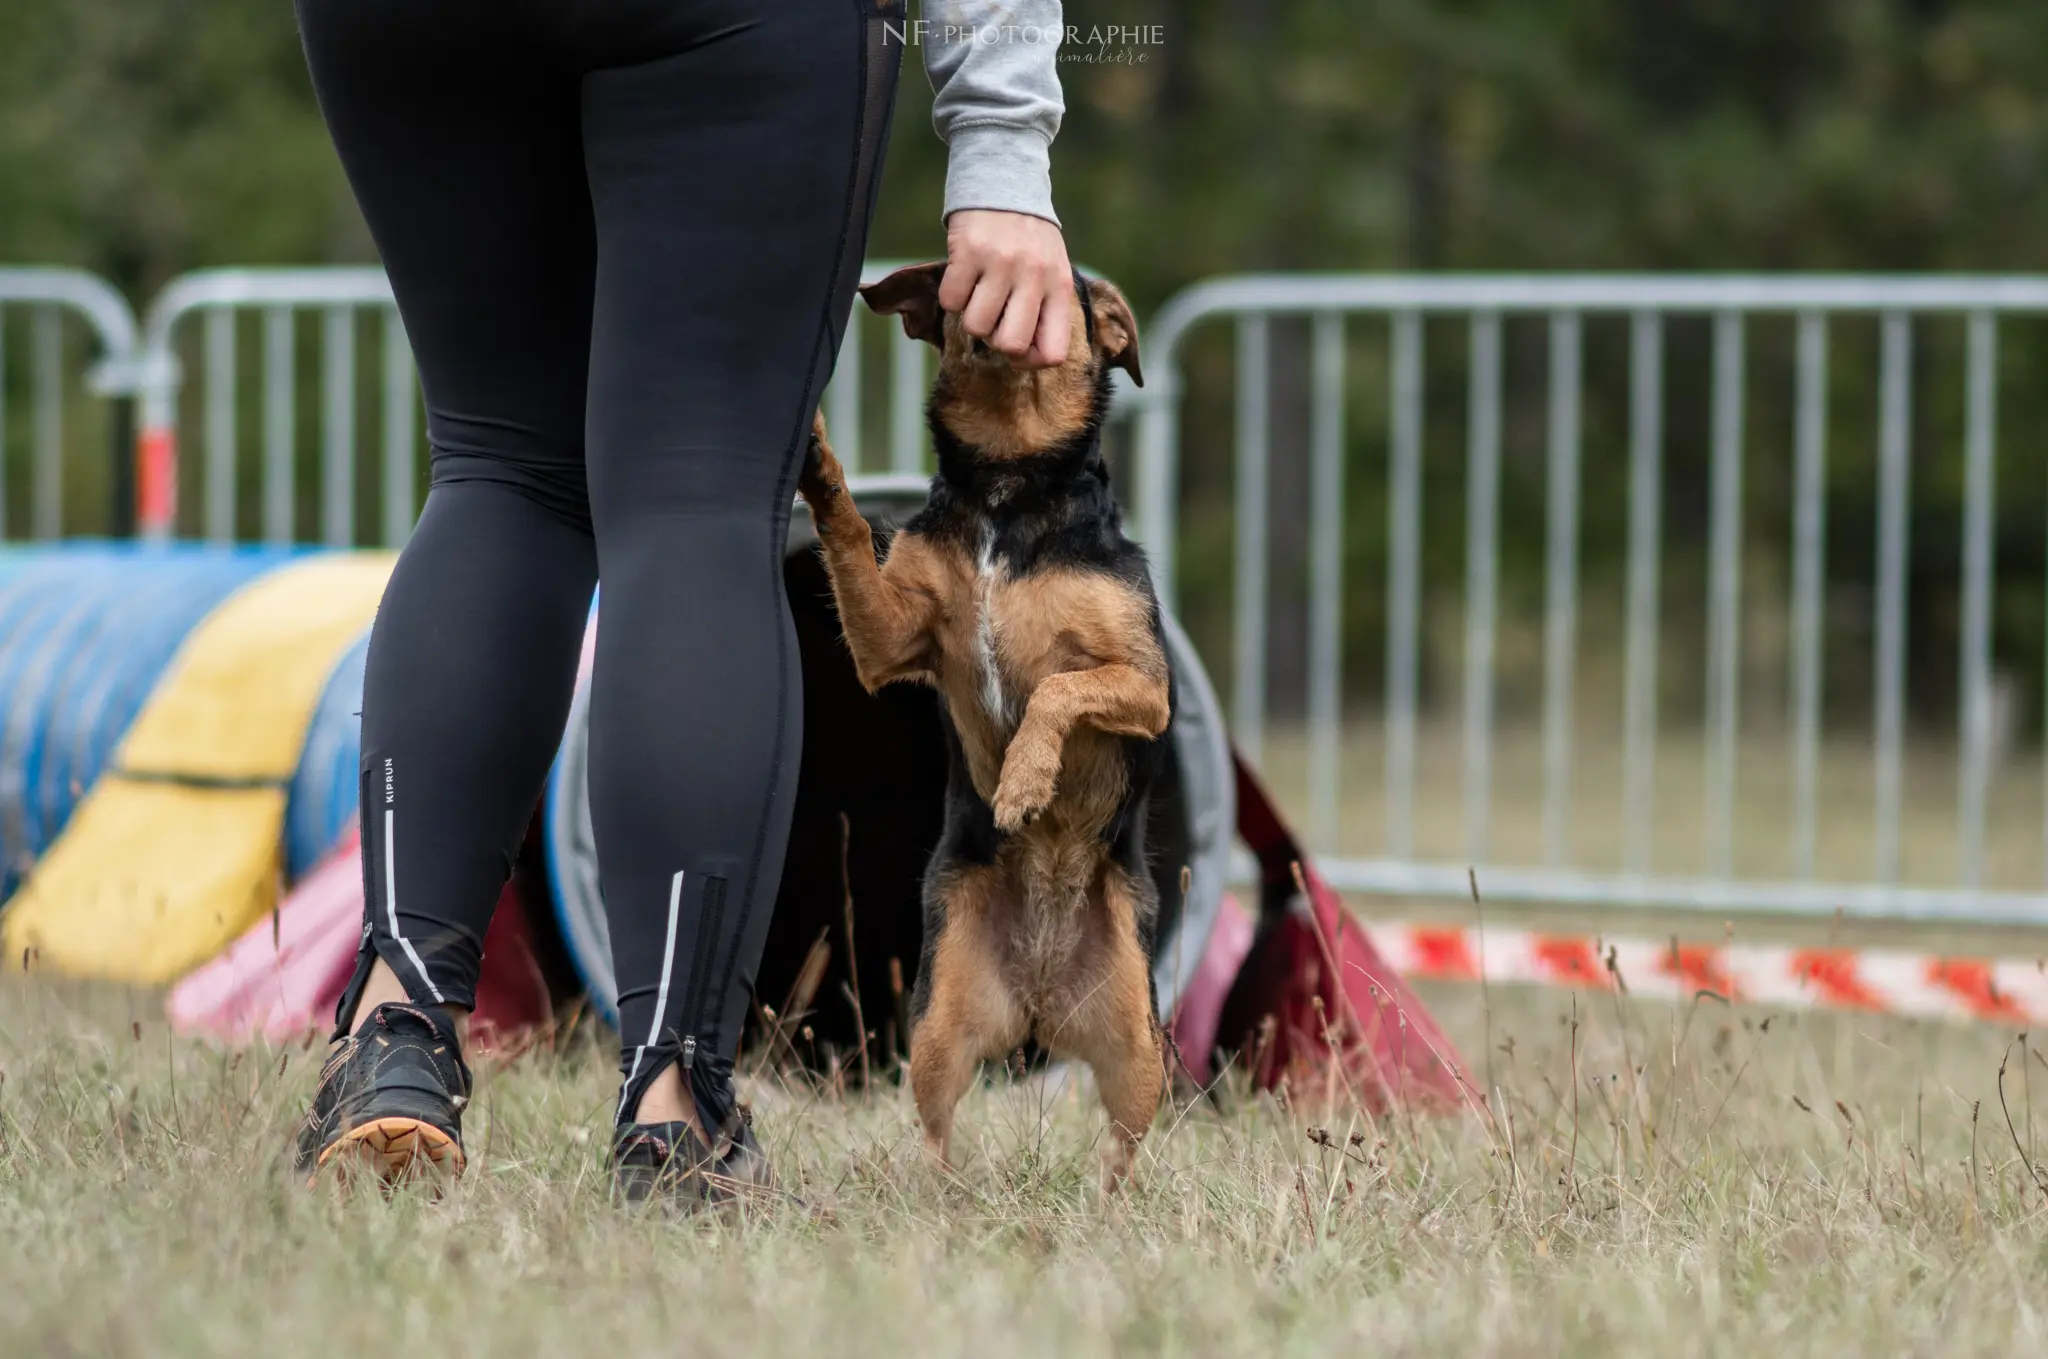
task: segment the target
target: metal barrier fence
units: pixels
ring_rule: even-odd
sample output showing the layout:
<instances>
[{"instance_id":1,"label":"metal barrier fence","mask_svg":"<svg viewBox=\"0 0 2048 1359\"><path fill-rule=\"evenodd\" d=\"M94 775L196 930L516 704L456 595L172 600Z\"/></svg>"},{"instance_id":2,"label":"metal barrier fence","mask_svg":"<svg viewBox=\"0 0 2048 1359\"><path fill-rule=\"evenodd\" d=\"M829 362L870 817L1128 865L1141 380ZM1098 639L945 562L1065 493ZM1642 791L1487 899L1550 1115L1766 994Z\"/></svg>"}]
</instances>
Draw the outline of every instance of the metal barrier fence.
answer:
<instances>
[{"instance_id":1,"label":"metal barrier fence","mask_svg":"<svg viewBox=\"0 0 2048 1359\"><path fill-rule=\"evenodd\" d=\"M1354 891L1447 896L1465 894L1471 864L1494 899L2040 924L2048 919L2048 893L1986 890L1983 863L1991 768L1992 519L1996 484L1996 365L2000 317L2048 314L2048 278L1280 275L1214 279L1171 298L1144 333L1148 389L1120 388L1119 414L1138 417L1133 519L1171 603L1178 576L1182 370L1189 331L1220 318L1236 325L1231 723L1254 753L1266 735L1270 552L1272 320L1298 317L1308 328L1308 423L1306 813L1332 881ZM223 270L183 276L158 296L141 328L110 286L74 270L0 269L0 309L30 306L34 537L62 532L64 380L56 316L75 314L92 330L100 356L91 390L141 408L132 457L117 451L115 496L137 506L140 532L161 538L179 531L181 337L195 320L203 455L197 530L212 539L236 536L239 481L257 486L263 537L277 543L298 537L298 318L320 316L318 535L327 543L402 542L414 519L419 481L417 379L387 284L379 269ZM1962 318L1966 336L1956 884L1903 885L1898 850L1904 780L1906 619L1914 324L1934 316ZM1874 318L1880 331L1872 820L1877 856L1866 876L1817 881L1829 321L1851 314ZM1742 609L1744 420L1748 322L1783 316L1796 329L1791 624L1791 874L1770 882L1737 875L1735 857ZM1703 870L1680 876L1654 866L1667 318L1702 316L1712 324ZM1601 870L1574 859L1571 829L1579 655L1584 322L1619 317L1629 330L1621 867ZM1542 649L1540 863L1502 863L1488 849L1494 820L1505 320L1543 318L1549 338ZM1421 572L1426 320L1449 317L1468 324L1463 642L1460 685L1462 853L1422 856L1415 821L1424 600ZM1342 855L1347 331L1368 317L1386 327L1389 389L1384 742L1379 771L1380 853ZM825 400L842 456L854 470L916 474L929 465L921 412L931 367L923 345L858 312ZM237 355L246 312L261 319L261 459L241 478ZM378 475L358 477L359 335L367 314L380 342ZM357 522L358 483L368 479L379 522L370 535ZM878 337L884 373L869 380ZM0 442L8 428L0 379ZM870 262L864 281L895 266Z\"/></svg>"},{"instance_id":2,"label":"metal barrier fence","mask_svg":"<svg viewBox=\"0 0 2048 1359\"><path fill-rule=\"evenodd\" d=\"M241 477L240 344L247 318L260 317L261 452L256 472L262 540L275 544L297 541L301 315L320 317L317 537L328 545L404 542L416 514L421 474L417 377L387 279L379 268L322 267L205 270L175 278L151 303L140 326L111 287L85 273L47 269L0 270L0 303L38 303L38 477L56 477L62 461L56 422L62 417L50 308L70 307L94 324L105 357L94 390L103 395L134 398L141 411L132 464L123 455L121 471L134 474L134 514L141 535L162 540L185 529L217 542L236 538ZM891 319L870 317L857 307L824 403L842 459L853 471L918 474L930 466L922 409L933 369L926 345L908 338ZM371 479L379 521L368 534L356 520L358 465L369 442L358 431L360 331L376 332L380 463ZM190 482L181 397L192 365L198 369L202 467L198 522L179 505L179 487ZM52 538L60 531L53 516L39 512L31 536ZM878 385L864 376L878 338L885 370ZM861 282L874 282L903 262L869 261ZM179 344L194 323L201 328L196 350L182 357ZM879 384L883 402L878 420L869 418L868 401ZM38 490L39 505L56 492Z\"/></svg>"},{"instance_id":3,"label":"metal barrier fence","mask_svg":"<svg viewBox=\"0 0 2048 1359\"><path fill-rule=\"evenodd\" d=\"M57 538L64 530L65 444L64 413L76 376L67 373L64 332L67 316L89 329L100 364L87 376L92 389L103 394L120 390L129 379L125 366L136 352L137 326L129 306L110 285L93 275L74 269L0 267L0 536L10 518L5 471L9 449L8 376L11 362L6 345L10 313L28 311L27 394L31 477L27 526L32 537ZM116 430L116 466L125 460L125 431Z\"/></svg>"},{"instance_id":4,"label":"metal barrier fence","mask_svg":"<svg viewBox=\"0 0 2048 1359\"><path fill-rule=\"evenodd\" d=\"M1221 279L1192 286L1167 303L1145 334L1147 368L1157 375L1141 399L1136 519L1169 599L1177 579L1183 347L1191 328L1226 317L1236 325L1232 728L1254 750L1265 726L1268 606L1269 352L1273 318L1301 318L1309 327L1306 776L1308 816L1327 877L1344 889L1404 895L1466 896L1471 866L1487 896L1497 900L2048 924L2048 894L1982 888L1986 798L1990 780L1992 561L1997 343L2001 316L2048 313L2048 280L2003 278L1275 275ZM1956 883L1947 887L1901 885L1899 851L1903 769L1912 343L1916 318L1960 316L1967 331ZM1876 860L1863 880L1814 881L1820 763L1825 448L1829 318L1875 316L1880 328L1873 807ZM1787 317L1796 330L1791 629L1792 872L1784 882L1738 879L1734 865L1741 622L1746 321L1764 313ZM1712 319L1703 872L1677 876L1653 868L1663 458L1665 320L1679 314ZM1579 593L1583 317L1626 317L1629 341L1622 783L1624 865L1604 871L1575 862L1570 846ZM1541 726L1543 863L1499 864L1488 851L1493 812L1504 317L1548 318L1549 348ZM1425 317L1466 317L1468 333L1461 734L1462 855L1429 861L1415 852L1423 466ZM1338 856L1342 738L1346 324L1364 316L1387 326L1389 363L1385 688L1380 855Z\"/></svg>"},{"instance_id":5,"label":"metal barrier fence","mask_svg":"<svg viewBox=\"0 0 2048 1359\"><path fill-rule=\"evenodd\" d=\"M239 448L237 342L240 316L251 311L262 315L262 454L260 467L261 537L271 544L297 541L298 313L317 310L321 317L321 381L319 538L332 546L359 542L356 508L358 319L366 312L375 315L382 353L380 541L396 545L408 536L416 511L416 380L411 356L385 275L377 268L210 270L181 276L165 288L146 313L138 392L141 420L136 456L139 533L148 538L170 538L178 529L181 448L179 395L184 373L176 347L179 328L188 318L203 317L202 370L205 436L201 534L214 542L236 539Z\"/></svg>"},{"instance_id":6,"label":"metal barrier fence","mask_svg":"<svg viewBox=\"0 0 2048 1359\"><path fill-rule=\"evenodd\" d=\"M262 537L272 543L292 542L296 535L297 323L301 312L321 315L319 538L335 546L363 540L355 518L358 447L358 327L366 313L380 334L381 465L375 479L381 513L377 541L402 544L416 515L418 388L409 348L384 273L373 268L211 270L181 276L163 291L146 314L137 388L143 414L137 452L140 527L145 536L168 537L178 528L182 449L179 395L186 376L176 345L188 319L204 324L199 360L204 434L202 534L224 542L235 537L239 454L237 338L244 313L262 316ZM927 347L886 320L884 406L879 423L865 418L867 352L885 323L857 310L824 402L837 449L851 470L918 473L929 463L922 408L932 371ZM861 281L872 282L899 265L896 261L870 261ZM866 436L879 424L879 447Z\"/></svg>"}]
</instances>

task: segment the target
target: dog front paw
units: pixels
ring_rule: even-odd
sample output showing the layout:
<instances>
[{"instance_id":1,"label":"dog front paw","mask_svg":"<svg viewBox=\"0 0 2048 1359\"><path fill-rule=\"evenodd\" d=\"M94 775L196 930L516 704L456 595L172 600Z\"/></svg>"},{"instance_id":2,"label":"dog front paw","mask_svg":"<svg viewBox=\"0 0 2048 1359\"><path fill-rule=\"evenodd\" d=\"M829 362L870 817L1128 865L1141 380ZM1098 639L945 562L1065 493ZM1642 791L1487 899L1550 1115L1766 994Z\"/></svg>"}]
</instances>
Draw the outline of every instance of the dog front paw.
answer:
<instances>
[{"instance_id":1,"label":"dog front paw","mask_svg":"<svg viewBox=\"0 0 2048 1359\"><path fill-rule=\"evenodd\" d=\"M1013 756L1005 762L992 810L997 829L1012 834L1027 825L1049 806L1053 798L1058 770L1057 761L1026 758L1021 760Z\"/></svg>"},{"instance_id":2,"label":"dog front paw","mask_svg":"<svg viewBox=\"0 0 2048 1359\"><path fill-rule=\"evenodd\" d=\"M799 478L798 489L815 516L828 508L844 493L844 473L831 448L827 437L824 417L821 410L815 416L803 467Z\"/></svg>"}]
</instances>

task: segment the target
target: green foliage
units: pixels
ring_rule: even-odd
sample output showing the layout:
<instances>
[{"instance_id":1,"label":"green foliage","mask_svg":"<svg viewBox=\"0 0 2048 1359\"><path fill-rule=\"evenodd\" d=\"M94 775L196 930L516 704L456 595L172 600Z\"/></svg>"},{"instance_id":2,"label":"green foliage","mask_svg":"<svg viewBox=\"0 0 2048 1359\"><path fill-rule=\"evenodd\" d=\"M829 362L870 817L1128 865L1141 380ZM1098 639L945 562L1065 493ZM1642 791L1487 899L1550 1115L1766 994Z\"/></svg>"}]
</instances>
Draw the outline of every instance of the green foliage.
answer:
<instances>
[{"instance_id":1,"label":"green foliage","mask_svg":"<svg viewBox=\"0 0 2048 1359\"><path fill-rule=\"evenodd\" d=\"M1160 26L1164 41L1130 49L1132 62L1064 64L1069 113L1057 150L1056 194L1078 249L1121 279L1144 310L1196 276L1250 268L1816 268L2028 270L2048 259L2040 162L2048 145L2048 10L2017 0L1825 0L1780 7L1711 0L1436 0L1126 0L1110 15L1071 5L1070 21ZM319 122L288 7L266 0L18 0L0 10L0 258L78 263L145 291L178 270L219 262L363 261L371 252ZM926 253L936 248L943 153L929 129L929 92L912 56L905 73L875 253Z\"/></svg>"},{"instance_id":2,"label":"green foliage","mask_svg":"<svg viewBox=\"0 0 2048 1359\"><path fill-rule=\"evenodd\" d=\"M19 0L0 9L0 259L82 265L141 298L179 271L214 264L362 260L370 251L313 102L289 6L268 0Z\"/></svg>"}]
</instances>

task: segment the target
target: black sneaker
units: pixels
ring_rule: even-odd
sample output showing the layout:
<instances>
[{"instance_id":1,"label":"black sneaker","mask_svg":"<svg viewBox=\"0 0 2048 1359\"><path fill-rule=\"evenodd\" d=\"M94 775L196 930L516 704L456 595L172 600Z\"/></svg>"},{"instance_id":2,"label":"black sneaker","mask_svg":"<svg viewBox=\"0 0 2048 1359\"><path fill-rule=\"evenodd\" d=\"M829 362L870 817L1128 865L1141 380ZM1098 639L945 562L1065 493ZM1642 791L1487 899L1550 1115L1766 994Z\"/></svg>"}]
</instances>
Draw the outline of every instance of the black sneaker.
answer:
<instances>
[{"instance_id":1,"label":"black sneaker","mask_svg":"<svg viewBox=\"0 0 2048 1359\"><path fill-rule=\"evenodd\" d=\"M754 1136L751 1109L745 1105L735 1105L735 1113L721 1139L722 1146L704 1172L706 1200L715 1206L747 1200L759 1202L776 1193L778 1188L771 1163Z\"/></svg>"},{"instance_id":2,"label":"black sneaker","mask_svg":"<svg viewBox=\"0 0 2048 1359\"><path fill-rule=\"evenodd\" d=\"M686 1209L729 1206L745 1200L759 1201L775 1192L773 1169L752 1132L751 1112L741 1104L720 1134L717 1147L709 1147L686 1122L622 1125L615 1131L614 1174L621 1196L631 1203L659 1198Z\"/></svg>"},{"instance_id":3,"label":"black sneaker","mask_svg":"<svg viewBox=\"0 0 2048 1359\"><path fill-rule=\"evenodd\" d=\"M621 1125L614 1131L613 1164L616 1185L624 1200L636 1203L660 1198L692 1209L705 1201L703 1168L712 1160L711 1151L685 1121Z\"/></svg>"},{"instance_id":4,"label":"black sneaker","mask_svg":"<svg viewBox=\"0 0 2048 1359\"><path fill-rule=\"evenodd\" d=\"M460 1056L450 1016L442 1009L388 1002L377 1007L357 1033L336 1041L297 1139L297 1169L311 1183L329 1164L348 1164L388 1185L426 1174L458 1177L467 1164L460 1137L460 1117L469 1097L470 1075Z\"/></svg>"}]
</instances>

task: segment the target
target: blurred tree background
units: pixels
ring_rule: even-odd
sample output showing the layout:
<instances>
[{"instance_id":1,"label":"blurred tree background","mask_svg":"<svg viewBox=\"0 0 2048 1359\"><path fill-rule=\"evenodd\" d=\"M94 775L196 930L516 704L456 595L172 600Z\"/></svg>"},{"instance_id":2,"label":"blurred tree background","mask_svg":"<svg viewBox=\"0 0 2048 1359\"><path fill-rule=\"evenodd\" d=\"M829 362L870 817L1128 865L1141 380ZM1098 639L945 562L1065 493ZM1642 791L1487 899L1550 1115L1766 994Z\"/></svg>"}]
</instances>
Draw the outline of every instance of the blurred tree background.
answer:
<instances>
[{"instance_id":1,"label":"blurred tree background","mask_svg":"<svg viewBox=\"0 0 2048 1359\"><path fill-rule=\"evenodd\" d=\"M1158 25L1163 38L1125 62L1063 66L1069 113L1055 153L1055 190L1075 253L1121 281L1143 319L1178 287L1209 274L1257 269L2041 270L2048 261L2048 7L2028 0L1546 0L1123 0L1117 6L1070 5L1071 24ZM0 8L0 261L76 264L104 275L139 303L177 272L210 265L373 260L307 85L289 6L277 0L11 0ZM1961 440L1960 327L1923 326L1916 338L1913 692L1918 711L1953 711ZM1831 708L1867 706L1875 412L1874 327L1835 326L1829 474L1830 675ZM1782 688L1791 427L1789 329L1757 321L1750 333L1745 585L1747 684ZM2000 667L2042 692L2044 453L2029 435L2048 413L2031 383L2043 337L2016 323L2003 331L1998 546ZM1685 702L1703 638L1706 325L1672 325L1667 360L1667 683ZM1509 709L1534 694L1528 627L1540 599L1543 372L1542 323L1509 325L1502 671ZM1347 675L1362 696L1377 688L1385 531L1384 335L1363 322L1353 327L1347 442ZM1189 620L1211 657L1226 655L1231 363L1225 327L1190 342L1186 508ZM1430 613L1450 639L1428 649L1431 666L1453 665L1463 546L1463 327L1431 323L1426 542ZM1589 324L1584 562L1589 640L1613 625L1624 536L1622 330ZM1276 705L1297 704L1300 562L1306 335L1285 324L1275 328ZM912 54L871 254L936 255L944 159ZM25 401L10 401L10 448L19 447Z\"/></svg>"}]
</instances>

